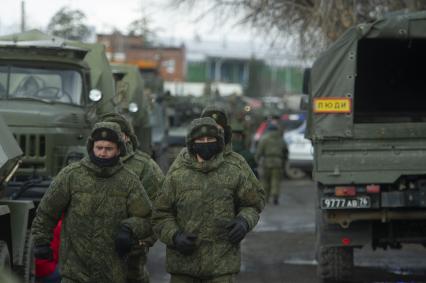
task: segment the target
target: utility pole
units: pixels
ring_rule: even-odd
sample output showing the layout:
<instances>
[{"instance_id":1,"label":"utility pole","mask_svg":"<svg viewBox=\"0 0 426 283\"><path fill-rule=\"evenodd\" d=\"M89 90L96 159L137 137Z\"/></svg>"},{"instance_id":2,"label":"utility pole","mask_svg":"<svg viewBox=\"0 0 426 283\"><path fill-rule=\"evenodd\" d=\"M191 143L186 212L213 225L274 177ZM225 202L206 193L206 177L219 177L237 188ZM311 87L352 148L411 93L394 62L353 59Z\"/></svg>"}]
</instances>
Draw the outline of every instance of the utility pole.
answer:
<instances>
[{"instance_id":1,"label":"utility pole","mask_svg":"<svg viewBox=\"0 0 426 283\"><path fill-rule=\"evenodd\" d=\"M25 1L23 0L21 2L21 32L24 32L25 30Z\"/></svg>"}]
</instances>

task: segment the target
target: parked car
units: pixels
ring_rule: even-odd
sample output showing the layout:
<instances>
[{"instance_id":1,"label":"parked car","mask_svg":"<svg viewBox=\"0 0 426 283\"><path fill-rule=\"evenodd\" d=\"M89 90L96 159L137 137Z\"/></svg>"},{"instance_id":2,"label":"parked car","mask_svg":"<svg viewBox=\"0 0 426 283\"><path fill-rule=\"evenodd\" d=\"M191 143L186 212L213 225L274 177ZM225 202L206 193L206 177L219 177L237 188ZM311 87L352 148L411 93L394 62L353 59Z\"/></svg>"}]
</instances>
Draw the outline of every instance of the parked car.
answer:
<instances>
[{"instance_id":1,"label":"parked car","mask_svg":"<svg viewBox=\"0 0 426 283\"><path fill-rule=\"evenodd\" d=\"M310 140L306 139L304 135L306 127L306 121L297 128L293 130L285 132L283 135L283 138L287 145L288 149L288 160L285 167L285 172L287 176L291 179L296 179L301 178L312 172L313 166L313 149L312 144Z\"/></svg>"}]
</instances>

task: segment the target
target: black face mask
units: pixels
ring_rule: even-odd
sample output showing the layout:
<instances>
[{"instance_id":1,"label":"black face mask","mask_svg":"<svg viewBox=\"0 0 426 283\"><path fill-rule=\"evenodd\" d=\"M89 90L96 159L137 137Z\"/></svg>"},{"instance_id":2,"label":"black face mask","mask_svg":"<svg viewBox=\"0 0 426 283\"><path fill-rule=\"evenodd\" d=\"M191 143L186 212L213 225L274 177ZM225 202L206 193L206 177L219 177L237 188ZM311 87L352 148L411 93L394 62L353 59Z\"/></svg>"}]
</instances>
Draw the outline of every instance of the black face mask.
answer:
<instances>
[{"instance_id":1,"label":"black face mask","mask_svg":"<svg viewBox=\"0 0 426 283\"><path fill-rule=\"evenodd\" d=\"M119 158L120 158L118 155L114 157L110 158L102 158L96 157L92 150L89 154L89 157L92 163L93 163L99 167L102 168L106 167L110 167L114 166L119 162Z\"/></svg>"},{"instance_id":2,"label":"black face mask","mask_svg":"<svg viewBox=\"0 0 426 283\"><path fill-rule=\"evenodd\" d=\"M193 149L194 153L199 155L203 160L210 160L210 159L221 151L221 147L219 146L218 142L210 142L208 143L194 143L193 145Z\"/></svg>"}]
</instances>

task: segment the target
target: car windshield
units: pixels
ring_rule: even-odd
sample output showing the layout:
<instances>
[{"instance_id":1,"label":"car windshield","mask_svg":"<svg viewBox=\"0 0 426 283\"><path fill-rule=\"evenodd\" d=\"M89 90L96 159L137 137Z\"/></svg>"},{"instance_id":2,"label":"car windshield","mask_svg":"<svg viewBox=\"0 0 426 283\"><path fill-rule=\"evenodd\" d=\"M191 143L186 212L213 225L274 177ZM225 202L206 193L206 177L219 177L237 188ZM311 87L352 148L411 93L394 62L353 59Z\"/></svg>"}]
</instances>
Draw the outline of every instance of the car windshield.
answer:
<instances>
[{"instance_id":1,"label":"car windshield","mask_svg":"<svg viewBox=\"0 0 426 283\"><path fill-rule=\"evenodd\" d=\"M6 66L0 66L0 98L3 99L33 99L42 100L48 102L58 102L79 105L83 104L82 97L82 78L80 73L74 70L68 69L54 69Z\"/></svg>"}]
</instances>

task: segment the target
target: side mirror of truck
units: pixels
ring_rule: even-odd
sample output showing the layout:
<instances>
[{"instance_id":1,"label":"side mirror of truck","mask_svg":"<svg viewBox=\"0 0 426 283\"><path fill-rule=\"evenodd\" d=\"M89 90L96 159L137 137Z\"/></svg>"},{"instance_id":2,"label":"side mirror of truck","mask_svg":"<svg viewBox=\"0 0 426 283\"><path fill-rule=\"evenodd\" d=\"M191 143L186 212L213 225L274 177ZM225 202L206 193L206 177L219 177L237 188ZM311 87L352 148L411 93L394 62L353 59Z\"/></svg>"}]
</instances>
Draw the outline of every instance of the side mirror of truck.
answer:
<instances>
[{"instance_id":1,"label":"side mirror of truck","mask_svg":"<svg viewBox=\"0 0 426 283\"><path fill-rule=\"evenodd\" d=\"M303 83L302 90L303 94L310 94L309 86L311 74L311 68L305 68L303 74Z\"/></svg>"},{"instance_id":2,"label":"side mirror of truck","mask_svg":"<svg viewBox=\"0 0 426 283\"><path fill-rule=\"evenodd\" d=\"M102 98L102 92L100 90L96 89L92 89L91 91L90 89L89 95L89 99L93 102L99 102Z\"/></svg>"}]
</instances>

